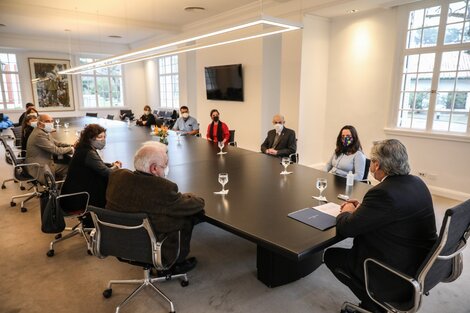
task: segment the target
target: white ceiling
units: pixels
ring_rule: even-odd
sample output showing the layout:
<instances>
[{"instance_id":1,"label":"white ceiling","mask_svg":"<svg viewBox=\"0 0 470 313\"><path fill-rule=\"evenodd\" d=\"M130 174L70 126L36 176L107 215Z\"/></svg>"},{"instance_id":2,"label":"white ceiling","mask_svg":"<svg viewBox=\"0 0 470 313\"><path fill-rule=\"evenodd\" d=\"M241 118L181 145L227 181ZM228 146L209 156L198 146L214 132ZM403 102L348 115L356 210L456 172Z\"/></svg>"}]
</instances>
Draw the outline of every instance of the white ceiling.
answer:
<instances>
[{"instance_id":1,"label":"white ceiling","mask_svg":"<svg viewBox=\"0 0 470 313\"><path fill-rule=\"evenodd\" d=\"M12 36L49 39L93 42L100 43L112 43L130 45L151 38L157 38L179 33L186 28L205 20L222 16L228 12L235 14L250 11L257 11L266 13L282 11L295 11L320 15L330 17L347 14L350 9L370 10L379 7L386 7L407 2L413 2L413 0L238 0L61 0L54 1L47 0L0 0L0 23L7 27L0 27L0 36ZM191 12L183 11L187 6L198 6L205 7L206 11ZM110 35L123 36L119 39L109 38Z\"/></svg>"}]
</instances>

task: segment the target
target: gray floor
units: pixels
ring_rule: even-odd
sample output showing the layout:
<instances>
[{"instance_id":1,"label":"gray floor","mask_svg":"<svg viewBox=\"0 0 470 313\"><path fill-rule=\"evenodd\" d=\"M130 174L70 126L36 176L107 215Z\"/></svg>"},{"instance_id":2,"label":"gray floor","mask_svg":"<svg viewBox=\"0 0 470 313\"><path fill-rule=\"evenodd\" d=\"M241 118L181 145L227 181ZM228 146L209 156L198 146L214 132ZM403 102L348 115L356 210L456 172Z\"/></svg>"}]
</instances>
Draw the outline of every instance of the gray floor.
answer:
<instances>
[{"instance_id":1,"label":"gray floor","mask_svg":"<svg viewBox=\"0 0 470 313\"><path fill-rule=\"evenodd\" d=\"M17 184L7 183L7 189L0 191L0 252L0 313L39 312L114 312L115 306L132 291L134 287L116 286L111 299L104 299L101 294L109 279L124 279L141 278L142 272L139 268L122 263L112 258L100 259L87 255L85 245L81 238L77 237L57 245L54 258L47 258L48 243L54 236L41 233L38 200L33 200L27 205L29 212L20 214L19 207L9 207L10 195L23 193ZM342 301L357 301L352 293L337 281L324 265L303 279L285 286L272 289L266 287L256 279L255 264L256 247L251 243L208 224L200 224L195 229L192 244L192 254L198 258L199 263L195 270L189 273L190 285L183 289L177 281L163 282L160 287L175 303L177 312L258 312L262 313L293 312L339 312ZM438 285L425 300L421 312L433 312L470 313L470 269L465 268L461 277L454 283ZM168 312L167 305L147 289L120 312ZM440 221L444 209L457 203L448 199L436 197L434 201ZM5 165L3 153L0 153L0 180L10 177L10 168ZM470 265L470 249L466 249L464 262L466 267ZM351 242L342 242L347 246Z\"/></svg>"}]
</instances>

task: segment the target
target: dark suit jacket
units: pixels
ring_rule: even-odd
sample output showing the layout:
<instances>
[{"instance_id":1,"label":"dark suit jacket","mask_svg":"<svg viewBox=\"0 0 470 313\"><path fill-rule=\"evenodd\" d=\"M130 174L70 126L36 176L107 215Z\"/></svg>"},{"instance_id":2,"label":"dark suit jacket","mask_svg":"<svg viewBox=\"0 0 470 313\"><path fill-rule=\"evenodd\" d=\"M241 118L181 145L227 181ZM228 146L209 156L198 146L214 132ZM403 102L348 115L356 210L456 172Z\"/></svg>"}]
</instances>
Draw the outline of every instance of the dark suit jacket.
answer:
<instances>
[{"instance_id":1,"label":"dark suit jacket","mask_svg":"<svg viewBox=\"0 0 470 313\"><path fill-rule=\"evenodd\" d=\"M106 190L108 182L108 177L111 172L116 169L103 162L95 149L87 145L78 146L69 165L68 173L63 186L61 190L61 194L67 194L85 191L90 194L89 204L97 207L104 208L106 203ZM69 212L83 209L83 204L80 197L65 198L61 204L64 210Z\"/></svg>"},{"instance_id":2,"label":"dark suit jacket","mask_svg":"<svg viewBox=\"0 0 470 313\"><path fill-rule=\"evenodd\" d=\"M437 239L435 218L432 200L429 190L420 178L410 175L400 175L398 176L389 176L379 184L368 191L358 209L353 213L342 213L338 215L336 228L338 233L345 237L354 237L354 244L348 256L349 269L358 281L364 282L363 262L367 258L374 258L408 275L414 276L423 261ZM382 273L372 272L371 276L383 284L389 280Z\"/></svg>"},{"instance_id":3,"label":"dark suit jacket","mask_svg":"<svg viewBox=\"0 0 470 313\"><path fill-rule=\"evenodd\" d=\"M107 203L105 208L121 212L134 212L147 213L152 224L154 230L157 235L170 233L181 230L182 241L181 244L180 261L184 260L189 252L190 239L193 225L198 216L204 213L204 199L189 193L183 194L179 192L176 184L164 178L158 177L144 173L136 172L132 172L126 169L121 169L115 171L110 174L106 197ZM174 257L173 250L176 241L174 237L169 237L167 241L169 245L163 251L163 256L168 262Z\"/></svg>"},{"instance_id":4,"label":"dark suit jacket","mask_svg":"<svg viewBox=\"0 0 470 313\"><path fill-rule=\"evenodd\" d=\"M265 140L261 146L261 150L264 154L268 148L273 148L279 151L278 152L277 157L286 157L296 152L296 142L295 131L284 127L281 133L281 137L278 143L275 147L272 147L275 139L276 133L275 129L270 130Z\"/></svg>"}]
</instances>

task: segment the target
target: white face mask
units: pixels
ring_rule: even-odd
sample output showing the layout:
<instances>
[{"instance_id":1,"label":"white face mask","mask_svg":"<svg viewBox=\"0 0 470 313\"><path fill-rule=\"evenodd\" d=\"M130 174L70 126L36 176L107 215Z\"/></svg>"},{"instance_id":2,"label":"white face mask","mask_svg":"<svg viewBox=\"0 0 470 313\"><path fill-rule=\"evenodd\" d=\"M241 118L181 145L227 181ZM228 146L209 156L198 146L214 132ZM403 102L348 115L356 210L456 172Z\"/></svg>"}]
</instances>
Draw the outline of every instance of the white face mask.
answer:
<instances>
[{"instance_id":1,"label":"white face mask","mask_svg":"<svg viewBox=\"0 0 470 313\"><path fill-rule=\"evenodd\" d=\"M169 166L167 166L164 170L164 176L165 178L168 177L169 173Z\"/></svg>"},{"instance_id":2,"label":"white face mask","mask_svg":"<svg viewBox=\"0 0 470 313\"><path fill-rule=\"evenodd\" d=\"M277 133L281 133L283 129L283 125L281 124L276 124L274 125L274 129L275 129Z\"/></svg>"},{"instance_id":3,"label":"white face mask","mask_svg":"<svg viewBox=\"0 0 470 313\"><path fill-rule=\"evenodd\" d=\"M53 128L53 123L44 123L45 127L44 125L44 130L49 133L52 132Z\"/></svg>"},{"instance_id":4,"label":"white face mask","mask_svg":"<svg viewBox=\"0 0 470 313\"><path fill-rule=\"evenodd\" d=\"M185 112L186 113L182 113L181 116L185 119L187 119L189 117L189 113Z\"/></svg>"},{"instance_id":5,"label":"white face mask","mask_svg":"<svg viewBox=\"0 0 470 313\"><path fill-rule=\"evenodd\" d=\"M31 122L30 125L31 127L36 128L37 127L37 123L39 122L35 121L33 122Z\"/></svg>"}]
</instances>

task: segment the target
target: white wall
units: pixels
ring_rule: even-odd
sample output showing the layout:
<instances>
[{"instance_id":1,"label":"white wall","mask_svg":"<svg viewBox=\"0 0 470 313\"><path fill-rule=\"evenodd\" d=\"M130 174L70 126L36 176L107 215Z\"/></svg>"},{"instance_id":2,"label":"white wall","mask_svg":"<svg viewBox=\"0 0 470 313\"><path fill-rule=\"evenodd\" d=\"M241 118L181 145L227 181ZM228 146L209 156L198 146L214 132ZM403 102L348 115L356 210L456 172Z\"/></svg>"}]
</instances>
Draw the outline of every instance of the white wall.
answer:
<instances>
[{"instance_id":1,"label":"white wall","mask_svg":"<svg viewBox=\"0 0 470 313\"><path fill-rule=\"evenodd\" d=\"M211 109L219 109L221 120L227 123L230 129L236 129L236 134L235 138L240 147L258 151L261 143L260 129L261 113L262 59L262 40L256 39L235 44L197 51L196 56L197 106L197 118L201 128L201 134L205 137L207 126L210 122L209 114ZM239 63L243 64L244 86L244 102L207 100L206 95L205 86L204 67L229 64L237 64Z\"/></svg>"},{"instance_id":2,"label":"white wall","mask_svg":"<svg viewBox=\"0 0 470 313\"><path fill-rule=\"evenodd\" d=\"M302 41L302 58L300 90L298 152L300 156L300 163L310 165L318 164L324 162L323 152L322 154L326 128L330 126L325 122L326 118L327 93L329 54L329 20L324 18L306 15L304 18L304 25Z\"/></svg>"},{"instance_id":3,"label":"white wall","mask_svg":"<svg viewBox=\"0 0 470 313\"><path fill-rule=\"evenodd\" d=\"M365 14L332 19L330 33L328 84L328 97L326 111L324 140L323 145L323 162L327 161L333 151L336 137L341 127L346 124L353 124L358 130L364 150L368 154L373 141L388 138L396 138L402 141L407 147L413 173L420 171L436 175L434 180L424 179L434 193L461 199L470 198L470 162L468 161L470 153L470 144L442 139L429 139L388 134L384 131L386 127L393 98L394 74L397 66L396 53L397 33L398 27L396 9L377 11Z\"/></svg>"}]
</instances>

